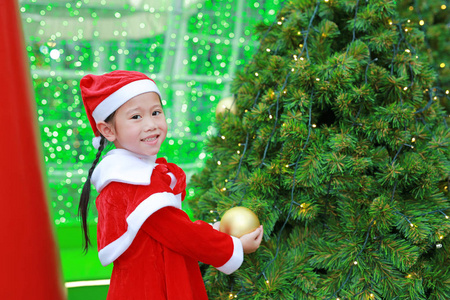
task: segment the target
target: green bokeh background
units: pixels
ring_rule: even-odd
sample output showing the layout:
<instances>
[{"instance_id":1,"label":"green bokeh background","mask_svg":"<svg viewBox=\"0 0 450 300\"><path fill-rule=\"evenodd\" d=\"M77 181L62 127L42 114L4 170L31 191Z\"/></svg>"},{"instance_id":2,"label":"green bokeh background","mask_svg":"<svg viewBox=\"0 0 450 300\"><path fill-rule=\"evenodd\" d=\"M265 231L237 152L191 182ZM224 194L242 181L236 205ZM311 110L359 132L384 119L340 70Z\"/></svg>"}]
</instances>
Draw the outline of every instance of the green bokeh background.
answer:
<instances>
[{"instance_id":1,"label":"green bokeh background","mask_svg":"<svg viewBox=\"0 0 450 300\"><path fill-rule=\"evenodd\" d=\"M195 197L195 192L189 185L190 176L201 169L208 154L203 150L206 136L217 133L213 125L217 103L222 99L230 97L230 84L235 72L249 61L258 46L258 37L254 35L253 26L259 22L273 23L282 1L228 0L219 1L181 0L156 1L152 0L86 0L74 1L52 0L23 0L19 2L31 73L37 106L37 114L42 142L52 218L55 226L65 282L104 279L110 278L112 266L102 267L97 259L96 245L84 256L82 252L82 240L77 210L80 191L96 152L91 145L93 134L84 112L79 87L79 80L88 73L100 74L119 69L143 71L156 81L161 91L169 129L169 133L159 155L179 165L185 170L188 180L188 199L183 207L193 217L189 208L189 198ZM68 288L69 299L104 299L108 286ZM91 237L95 241L97 214L93 204L89 217Z\"/></svg>"},{"instance_id":2,"label":"green bokeh background","mask_svg":"<svg viewBox=\"0 0 450 300\"><path fill-rule=\"evenodd\" d=\"M189 200L196 196L189 183L190 176L202 169L209 154L203 150L206 136L218 134L214 124L216 107L220 100L231 96L230 87L235 72L250 62L258 46L258 37L254 33L254 26L261 21L276 26L275 19L283 0L262 1L250 0L18 0L21 14L37 107L36 115L38 119L48 185L49 204L56 231L62 266L64 282L109 279L112 267L102 267L97 259L96 245L84 256L82 252L82 240L79 221L77 215L78 200L81 188L95 155L91 142L93 135L84 112L79 89L79 80L88 73L100 74L119 69L143 71L156 81L162 93L169 129L169 133L159 155L181 166L186 171L188 182L188 196L183 207L194 218L189 208ZM399 1L399 8L405 18L423 17L428 38L436 44L443 45L433 52L444 53L448 43L436 43L447 36L443 33L444 24L442 11L447 11L448 0L434 7L426 1ZM104 299L108 286L68 288L69 299ZM448 91L448 55L440 55L430 52L435 57L434 65L439 72L443 87ZM97 214L93 204L89 217L91 237L95 241Z\"/></svg>"}]
</instances>

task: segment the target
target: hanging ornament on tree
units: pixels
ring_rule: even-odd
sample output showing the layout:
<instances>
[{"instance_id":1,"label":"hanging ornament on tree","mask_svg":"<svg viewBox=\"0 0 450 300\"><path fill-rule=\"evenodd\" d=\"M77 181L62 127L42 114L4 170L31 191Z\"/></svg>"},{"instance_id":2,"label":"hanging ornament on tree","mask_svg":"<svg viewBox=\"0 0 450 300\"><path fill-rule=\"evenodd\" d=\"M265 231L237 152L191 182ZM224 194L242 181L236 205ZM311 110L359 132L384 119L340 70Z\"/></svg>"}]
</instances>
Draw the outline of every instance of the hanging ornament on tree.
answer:
<instances>
[{"instance_id":1,"label":"hanging ornament on tree","mask_svg":"<svg viewBox=\"0 0 450 300\"><path fill-rule=\"evenodd\" d=\"M234 114L236 114L237 110L235 101L236 102L235 98L231 96L232 97L226 97L219 101L216 108L216 117L217 117L221 114L230 112Z\"/></svg>"},{"instance_id":2,"label":"hanging ornament on tree","mask_svg":"<svg viewBox=\"0 0 450 300\"><path fill-rule=\"evenodd\" d=\"M255 230L260 226L260 222L256 214L249 209L245 207L236 206L232 208L225 212L220 222L220 226L219 231L223 232L239 238L242 236Z\"/></svg>"}]
</instances>

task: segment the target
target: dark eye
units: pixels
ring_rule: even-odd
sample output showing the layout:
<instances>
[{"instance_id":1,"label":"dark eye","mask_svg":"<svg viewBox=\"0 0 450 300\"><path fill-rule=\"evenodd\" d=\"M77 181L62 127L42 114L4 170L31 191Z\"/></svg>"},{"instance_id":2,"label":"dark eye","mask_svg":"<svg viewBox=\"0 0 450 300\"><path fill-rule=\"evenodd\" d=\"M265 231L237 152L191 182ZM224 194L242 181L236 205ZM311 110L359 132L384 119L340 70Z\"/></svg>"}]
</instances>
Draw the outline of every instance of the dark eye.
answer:
<instances>
[{"instance_id":1,"label":"dark eye","mask_svg":"<svg viewBox=\"0 0 450 300\"><path fill-rule=\"evenodd\" d=\"M154 116L158 116L157 115L161 114L161 111L157 111L159 110L155 111L151 114Z\"/></svg>"},{"instance_id":2,"label":"dark eye","mask_svg":"<svg viewBox=\"0 0 450 300\"><path fill-rule=\"evenodd\" d=\"M134 115L130 118L133 119L138 119L143 118L139 115Z\"/></svg>"}]
</instances>

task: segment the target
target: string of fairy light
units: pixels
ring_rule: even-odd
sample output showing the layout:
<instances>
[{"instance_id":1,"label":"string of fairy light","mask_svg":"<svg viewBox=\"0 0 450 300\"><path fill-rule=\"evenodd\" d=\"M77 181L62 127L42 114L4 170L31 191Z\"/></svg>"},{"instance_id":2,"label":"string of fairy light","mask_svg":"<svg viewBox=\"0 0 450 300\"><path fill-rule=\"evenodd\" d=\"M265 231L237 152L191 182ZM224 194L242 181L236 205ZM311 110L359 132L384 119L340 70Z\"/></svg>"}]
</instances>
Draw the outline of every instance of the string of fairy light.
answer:
<instances>
[{"instance_id":1,"label":"string of fairy light","mask_svg":"<svg viewBox=\"0 0 450 300\"><path fill-rule=\"evenodd\" d=\"M416 10L419 18L419 22L420 28L425 34L424 39L424 41L428 48L430 48L430 44L426 33L427 31L427 24L426 24L422 15L422 10L421 12L420 7L417 3L417 0L415 0L414 6L410 6L409 9L411 11ZM448 0L447 2L446 0L447 4L441 4L440 9L444 12L447 8ZM446 66L444 62L442 62L438 64L440 68L445 68ZM409 19L408 22L412 22ZM436 65L432 67L436 68ZM448 89L447 91L446 95L447 93L448 95Z\"/></svg>"},{"instance_id":2,"label":"string of fairy light","mask_svg":"<svg viewBox=\"0 0 450 300\"><path fill-rule=\"evenodd\" d=\"M448 89L444 91L444 89L438 86L431 88L425 91L429 93L429 101L426 106L420 109L415 112L417 114L422 112L429 108L432 104L434 100L438 100L438 97L446 97L448 100L450 96L450 92ZM426 34L428 26L423 19L422 13L419 4L418 6L415 0L415 5L408 7L410 11L416 10L419 18L420 31L424 32L424 42L430 49L430 43L427 34ZM442 4L439 8L444 11L448 8L446 4ZM440 68L445 68L446 66L444 62L441 62L439 65ZM432 64L433 69L437 72L437 66ZM447 126L446 120L444 116L444 123L447 129ZM411 20L407 20L407 23L411 23ZM405 53L409 51L409 49L405 49ZM411 76L414 76L412 72L411 71ZM436 94L433 96L432 91ZM411 69L411 64L410 67Z\"/></svg>"},{"instance_id":3,"label":"string of fairy light","mask_svg":"<svg viewBox=\"0 0 450 300\"><path fill-rule=\"evenodd\" d=\"M289 220L295 204L299 204L294 200L294 193L296 186L296 174L298 169L298 165L303 155L299 155L294 165L293 182L291 192L291 198L290 207L285 220L277 236L277 243L275 255L265 266L261 271L257 279L264 277L265 283L269 285L269 281L264 271L277 259L279 252L282 233ZM289 77L292 71L287 73L282 86L276 94L276 106L275 121L269 138L265 148L262 160L258 168L264 167L264 162L271 139L275 133L277 128L279 112L279 104L280 96L285 92ZM299 55L301 57L304 50L308 58L309 58L307 43L307 39L312 26L313 21L318 10L320 2L318 0L316 7L305 34L304 35L303 47ZM303 147L303 154L308 144L312 128L314 127L311 121L312 119L312 101L314 94L314 90L312 90L310 97L308 128L308 133L306 141ZM237 293L233 293L233 290L231 286L229 297L232 298L237 298L239 294L247 291L242 283L241 288ZM245 144L244 152L241 157L238 169L238 173L248 146L248 132ZM275 21L268 29L261 41L261 46L263 46L264 38L272 28L275 23ZM255 106L259 97L261 90L259 90L254 100L253 107ZM241 200L245 197L246 189L245 187ZM276 21L276 24L281 25L280 21ZM277 50L272 53L276 54ZM257 72L254 76L258 76Z\"/></svg>"},{"instance_id":4,"label":"string of fairy light","mask_svg":"<svg viewBox=\"0 0 450 300\"><path fill-rule=\"evenodd\" d=\"M344 288L350 278L354 268L358 263L358 259L360 255L365 249L370 235L370 231L377 219L372 219L368 227L365 240L362 247L355 257L353 263L350 267L345 280L338 289L334 292L332 296L326 299L329 300L334 299L338 300L342 299L338 295L340 291ZM394 60L400 49L401 42L405 42L409 48L405 52L415 55L416 51L415 50L405 37L403 31L407 32L408 29L403 30L401 23L394 24L398 27L398 32L400 36L397 46L393 50L393 57L391 63L391 77L393 73ZM413 216L409 218L396 209L393 214L397 214L403 217L409 224L412 229L416 227L409 219L415 218L429 214L440 212L444 215L445 219L449 219L449 216L442 211L445 210L450 209L450 207L446 207L440 209L418 215L419 216ZM391 166L393 166L398 156L404 147L414 148L414 146L407 144L402 144L392 160ZM411 81L409 85L403 89L404 91L413 86L414 80L414 74L412 71L412 67L410 62L408 62L410 70L410 79ZM415 114L423 112L431 106L432 102L429 101L425 107L416 111ZM392 194L391 205L394 200L395 192L398 182L397 178L394 183L394 186ZM367 73L370 63L374 61L373 59L368 65L366 69L365 81L367 84ZM355 297L363 292L370 287L366 286L363 290L354 295ZM443 245L437 242L436 248L440 249ZM353 30L353 42L355 39L355 24ZM374 299L375 295L373 291L369 296ZM430 100L432 99L431 88L429 92ZM400 103L404 104L400 93ZM443 239L444 235L439 235L439 239ZM357 12L355 12L355 18L354 22L356 23L356 18ZM356 10L357 10L359 1L357 1ZM445 125L445 117L443 117L444 123ZM410 19L406 22L410 23ZM423 25L422 21L420 25ZM412 140L414 143L415 139Z\"/></svg>"},{"instance_id":5,"label":"string of fairy light","mask_svg":"<svg viewBox=\"0 0 450 300\"><path fill-rule=\"evenodd\" d=\"M266 278L265 271L272 263L274 263L278 256L280 247L280 240L283 232L287 224L294 209L294 205L299 205L294 198L294 193L296 186L296 176L300 159L304 156L301 154L305 153L305 150L309 143L311 132L313 127L312 120L312 108L314 93L314 88L312 88L310 97L309 106L308 113L309 111L308 120L308 133L300 155L298 156L296 161L294 165L294 169L292 183L290 204L287 216L281 228L278 233L276 247L276 251L274 256L271 260L267 262L266 266L260 271L264 278L267 285L270 281ZM311 18L307 29L304 35L303 46L298 56L298 57L302 57L303 52L305 51L309 61L309 57L307 40L311 30L313 22L319 9L320 1L317 1L313 14ZM293 70L291 69L287 74L281 91L284 91L290 74ZM278 111L277 109L276 120L278 120Z\"/></svg>"},{"instance_id":6,"label":"string of fairy light","mask_svg":"<svg viewBox=\"0 0 450 300\"><path fill-rule=\"evenodd\" d=\"M277 236L276 249L274 257L265 264L257 278L258 281L262 276L267 284L270 282L265 273L267 269L276 259L279 253L281 235L294 209L294 205L302 206L294 200L294 192L296 188L296 175L298 167L302 154L300 154L294 163L285 167L290 167L294 166L294 171L292 177L291 201L287 216L280 229ZM368 226L363 245L356 255L344 281L329 299L333 299L340 300L339 293L345 286L350 278L354 267L358 265L358 260L360 256L366 248L370 235L371 230L376 221L372 219ZM391 76L393 73L393 64L395 57L400 51L402 42L409 46L406 52L416 56L415 50L410 44L404 34L404 32L408 32L408 28L403 29L401 23L394 24L390 25L397 26L399 34L398 44L394 46L391 67ZM278 122L279 112L279 98L285 90L290 74L288 71L281 89L276 94L276 109L273 128L265 148L263 156L259 168L263 166L271 139L275 133ZM294 56L295 60L299 59L304 60L302 56L305 52L306 59L309 60L309 54L307 41L310 30L319 8L321 1L317 1L316 5L307 29L303 33L303 44L300 45L300 53ZM409 217L397 210L393 213L400 215L409 223L412 230L416 227L410 220L429 214L441 213L447 221L450 217L443 212L450 209L450 207L444 207L432 211ZM308 134L301 153L304 153L309 141L311 130L316 127L312 122L311 112L314 93L314 89L312 89L310 97L309 115L308 122ZM437 91L438 87L434 87L427 90L429 92L430 100L423 108L417 110L414 114L420 114L430 107L437 96L448 96L448 91L439 95L431 93ZM238 146L245 146L239 161L236 175L233 181L237 180L244 157L248 151L249 143L249 133L247 132L246 141ZM394 166L395 162L402 151L405 147L413 149L413 145L404 142L399 148L391 162L391 166ZM356 24L359 5L358 0L355 7L355 14L353 26L353 37L352 42L356 41ZM230 298L236 298L242 293L246 293L246 289L242 283L241 288L238 292L233 292L233 286L230 290ZM414 76L411 64L409 61L410 75L411 83L402 90L405 92L414 85ZM379 59L375 58L368 62L365 72L365 84L367 84L367 75L370 65ZM391 199L391 204L394 200L395 192L399 182L397 178L394 183ZM265 35L265 37L275 23L282 25L286 18L280 18L270 26ZM260 95L261 90L259 90L254 100L253 107L255 107ZM358 296L372 286L368 285L361 291L357 292L354 296ZM361 104L360 108L355 118L357 120L364 105ZM277 54L277 49L273 50L265 49L269 53ZM442 245L439 242L435 247L439 249ZM418 25L423 26L425 23L421 20ZM369 297L374 298L375 294L371 292ZM438 238L442 240L444 237L441 233ZM261 41L261 47L263 47L264 41L264 37ZM400 93L400 102L403 103L402 96ZM269 109L270 120L273 116ZM244 194L241 200L245 197L246 189L244 189ZM444 124L447 126L444 115ZM260 76L256 71L255 76ZM415 143L415 137L411 141ZM409 25L410 20L406 21ZM291 72L296 71L292 68Z\"/></svg>"}]
</instances>

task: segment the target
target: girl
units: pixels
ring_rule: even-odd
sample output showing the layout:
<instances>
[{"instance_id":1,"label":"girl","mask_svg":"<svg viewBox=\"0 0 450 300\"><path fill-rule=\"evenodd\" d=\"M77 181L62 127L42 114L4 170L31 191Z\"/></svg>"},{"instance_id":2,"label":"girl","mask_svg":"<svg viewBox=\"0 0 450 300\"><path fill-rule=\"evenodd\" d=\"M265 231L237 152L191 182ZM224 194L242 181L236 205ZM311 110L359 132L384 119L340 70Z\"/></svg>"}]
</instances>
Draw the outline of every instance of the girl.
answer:
<instances>
[{"instance_id":1,"label":"girl","mask_svg":"<svg viewBox=\"0 0 450 300\"><path fill-rule=\"evenodd\" d=\"M115 71L100 76L86 75L80 82L82 96L87 115L96 137L93 142L98 151L81 194L79 210L82 220L86 252L90 242L87 229L87 215L91 182L99 193L96 202L98 213L98 241L99 259L104 266L114 263L108 295L108 299L171 299L195 300L208 299L198 264L198 260L213 266L228 275L239 268L243 260L243 253L252 253L259 247L263 234L262 226L239 239L218 231L203 221L191 222L188 216L180 208L185 195L186 179L183 170L161 158L155 158L166 136L167 126L161 103L161 96L155 82L142 73L130 71ZM98 164L107 141L114 143L115 148L107 153Z\"/></svg>"}]
</instances>

